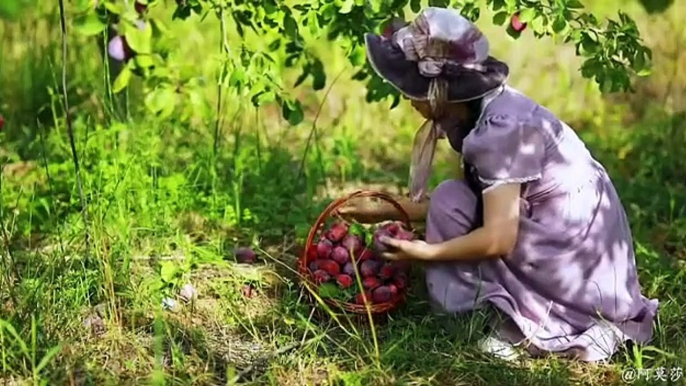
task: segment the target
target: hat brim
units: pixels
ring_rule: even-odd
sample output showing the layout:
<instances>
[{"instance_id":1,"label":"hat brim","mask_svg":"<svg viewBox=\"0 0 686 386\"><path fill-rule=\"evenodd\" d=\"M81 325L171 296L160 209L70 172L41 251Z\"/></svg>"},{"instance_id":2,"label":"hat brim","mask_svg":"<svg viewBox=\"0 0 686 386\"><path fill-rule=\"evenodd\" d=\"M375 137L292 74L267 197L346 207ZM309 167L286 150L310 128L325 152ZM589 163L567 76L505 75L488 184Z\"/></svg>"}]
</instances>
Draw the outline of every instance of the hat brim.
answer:
<instances>
[{"instance_id":1,"label":"hat brim","mask_svg":"<svg viewBox=\"0 0 686 386\"><path fill-rule=\"evenodd\" d=\"M416 62L407 60L401 49L391 40L375 34L366 34L365 39L367 56L370 63L379 76L383 78L410 99L423 101L428 100L428 95L431 78L421 75ZM461 102L480 98L502 85L507 81L509 74L509 67L504 63L490 56L482 64L486 70L482 72L453 65L447 64L441 76L448 81L448 102Z\"/></svg>"}]
</instances>

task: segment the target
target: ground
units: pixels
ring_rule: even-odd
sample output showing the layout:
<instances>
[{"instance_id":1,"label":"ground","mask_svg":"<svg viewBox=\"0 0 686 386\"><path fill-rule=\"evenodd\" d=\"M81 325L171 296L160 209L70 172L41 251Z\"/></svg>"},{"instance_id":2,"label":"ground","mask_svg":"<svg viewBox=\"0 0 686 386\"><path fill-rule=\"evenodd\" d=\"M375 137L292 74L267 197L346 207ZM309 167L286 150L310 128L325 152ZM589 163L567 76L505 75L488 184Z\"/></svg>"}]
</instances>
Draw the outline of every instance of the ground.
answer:
<instances>
[{"instance_id":1,"label":"ground","mask_svg":"<svg viewBox=\"0 0 686 386\"><path fill-rule=\"evenodd\" d=\"M579 77L573 49L525 36L515 43L483 20L495 52L513 67L511 84L543 103L576 129L613 178L628 214L633 232L641 283L645 296L661 300L652 344L621 351L607 364L584 364L551 358L504 363L479 352L475 344L483 335L483 315L450 316L433 314L426 302L420 270L414 271L408 302L372 328L363 322L336 318L308 301L294 271L307 231L330 201L358 189L401 191L405 185L412 132L421 122L405 103L390 112L387 104L366 104L362 85L349 79L352 72L341 54L326 62L329 78L326 89L315 93L304 85L297 89L305 99L305 123L292 128L280 118L278 108L269 106L256 110L235 95L228 94L218 150L215 154L216 85L209 81L202 105L188 121L174 115L161 120L141 110L135 82L130 92L130 118L120 121L110 120L103 106L102 67L95 43L72 37L72 44L82 44L85 49L73 50L68 63L76 139L89 218L85 227L64 120L51 120L61 107L55 95L60 50L56 11L43 4L18 24L1 23L0 110L6 121L0 146L0 237L2 248L0 294L0 379L10 385L36 384L105 385L111 384L396 385L526 385L623 384L622 374L642 368L643 384L682 384L686 379L675 372L686 367L686 181L684 177L684 116L678 107L686 85L678 43L685 38L675 13L648 18L635 4L613 1L592 8L607 15L621 5L637 18L656 57L657 70L652 77L639 81L636 94L602 97L590 82ZM199 48L215 51L217 24L209 20L179 23L173 33L184 40L172 58L212 79L217 63L192 54ZM459 174L459 157L442 144L431 185ZM232 251L238 246L250 246L258 252L258 264L237 264ZM179 294L186 283L197 289L197 298L187 302ZM658 380L659 368L673 372L674 382ZM313 129L317 133L306 155L306 140ZM298 73L284 72L285 79L294 79ZM320 52L330 47L317 42ZM334 74L345 73L334 83Z\"/></svg>"}]
</instances>

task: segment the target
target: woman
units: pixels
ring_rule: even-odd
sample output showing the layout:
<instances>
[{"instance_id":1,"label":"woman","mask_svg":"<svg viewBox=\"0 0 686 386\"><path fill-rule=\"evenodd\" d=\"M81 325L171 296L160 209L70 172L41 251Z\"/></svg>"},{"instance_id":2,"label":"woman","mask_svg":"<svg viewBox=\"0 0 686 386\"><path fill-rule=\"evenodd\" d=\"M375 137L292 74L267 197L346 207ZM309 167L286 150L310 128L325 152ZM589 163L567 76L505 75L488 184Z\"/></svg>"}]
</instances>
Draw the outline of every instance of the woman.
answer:
<instances>
[{"instance_id":1,"label":"woman","mask_svg":"<svg viewBox=\"0 0 686 386\"><path fill-rule=\"evenodd\" d=\"M383 36L366 35L367 55L375 71L407 97L427 121L416 135L409 198L401 203L415 220L426 219L426 241L384 240L395 251L386 255L387 259L411 259L426 263L426 282L432 302L447 312L460 313L488 305L506 318L483 343L483 349L506 358L514 358L522 345L531 353L556 353L588 361L607 360L624 341L646 342L652 338L652 323L659 303L642 296L637 276L631 233L622 204L604 167L594 159L574 131L543 107L506 85L508 66L488 55L489 44L476 26L453 10L428 7L409 25L389 29ZM426 199L424 192L437 139L446 135L452 148L463 155L465 180L446 180ZM393 207L360 199L341 209L340 214L367 222L394 217Z\"/></svg>"}]
</instances>

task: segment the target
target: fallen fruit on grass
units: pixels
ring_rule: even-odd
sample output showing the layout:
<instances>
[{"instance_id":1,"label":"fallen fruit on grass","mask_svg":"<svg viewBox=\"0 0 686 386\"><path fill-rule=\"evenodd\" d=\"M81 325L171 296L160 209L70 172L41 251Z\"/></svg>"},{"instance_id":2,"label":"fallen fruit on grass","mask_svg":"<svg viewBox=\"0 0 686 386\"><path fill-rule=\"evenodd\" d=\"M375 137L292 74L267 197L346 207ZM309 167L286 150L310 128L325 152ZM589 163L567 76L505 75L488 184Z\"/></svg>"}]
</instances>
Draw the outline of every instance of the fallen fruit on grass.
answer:
<instances>
[{"instance_id":1,"label":"fallen fruit on grass","mask_svg":"<svg viewBox=\"0 0 686 386\"><path fill-rule=\"evenodd\" d=\"M179 293L180 296L184 301L189 302L197 299L198 295L198 291L196 289L192 284L188 283L181 288L181 289Z\"/></svg>"},{"instance_id":2,"label":"fallen fruit on grass","mask_svg":"<svg viewBox=\"0 0 686 386\"><path fill-rule=\"evenodd\" d=\"M336 275L340 273L340 267L334 260L318 259L320 260L316 260L317 264L318 270L322 270L326 272L330 275Z\"/></svg>"},{"instance_id":3,"label":"fallen fruit on grass","mask_svg":"<svg viewBox=\"0 0 686 386\"><path fill-rule=\"evenodd\" d=\"M331 258L336 262L341 265L345 264L350 261L350 255L348 251L345 247L341 246L336 246L331 254Z\"/></svg>"},{"instance_id":4,"label":"fallen fruit on grass","mask_svg":"<svg viewBox=\"0 0 686 386\"><path fill-rule=\"evenodd\" d=\"M363 279L362 283L363 287L367 289L372 290L380 286L382 284L381 283L377 278L373 277L367 277Z\"/></svg>"},{"instance_id":5,"label":"fallen fruit on grass","mask_svg":"<svg viewBox=\"0 0 686 386\"><path fill-rule=\"evenodd\" d=\"M110 57L118 61L125 61L129 59L133 56L133 52L127 42L125 36L119 35L112 38L108 44L108 52Z\"/></svg>"},{"instance_id":6,"label":"fallen fruit on grass","mask_svg":"<svg viewBox=\"0 0 686 386\"><path fill-rule=\"evenodd\" d=\"M345 224L337 222L333 224L328 231L326 238L333 242L338 242L342 240L346 236L348 232L348 228Z\"/></svg>"},{"instance_id":7,"label":"fallen fruit on grass","mask_svg":"<svg viewBox=\"0 0 686 386\"><path fill-rule=\"evenodd\" d=\"M234 252L236 258L239 263L245 263L250 264L255 262L256 260L256 256L255 252L251 249L246 247L238 247Z\"/></svg>"},{"instance_id":8,"label":"fallen fruit on grass","mask_svg":"<svg viewBox=\"0 0 686 386\"><path fill-rule=\"evenodd\" d=\"M353 280L351 276L344 274L340 274L336 276L336 280L339 285L343 288L348 288L353 284Z\"/></svg>"},{"instance_id":9,"label":"fallen fruit on grass","mask_svg":"<svg viewBox=\"0 0 686 386\"><path fill-rule=\"evenodd\" d=\"M521 32L526 29L527 25L526 23L521 22L519 13L515 13L512 17L511 21L511 25L514 31L519 32Z\"/></svg>"},{"instance_id":10,"label":"fallen fruit on grass","mask_svg":"<svg viewBox=\"0 0 686 386\"><path fill-rule=\"evenodd\" d=\"M242 291L241 291L244 297L251 298L255 296L255 292L253 286L249 284L245 284L242 288Z\"/></svg>"},{"instance_id":11,"label":"fallen fruit on grass","mask_svg":"<svg viewBox=\"0 0 686 386\"><path fill-rule=\"evenodd\" d=\"M379 272L379 276L382 280L386 280L391 279L394 275L395 270L391 264L385 264L380 268Z\"/></svg>"},{"instance_id":12,"label":"fallen fruit on grass","mask_svg":"<svg viewBox=\"0 0 686 386\"><path fill-rule=\"evenodd\" d=\"M326 259L329 258L332 252L333 248L333 243L329 240L325 238L322 238L317 244L317 253L318 257L322 259Z\"/></svg>"},{"instance_id":13,"label":"fallen fruit on grass","mask_svg":"<svg viewBox=\"0 0 686 386\"><path fill-rule=\"evenodd\" d=\"M316 271L313 274L314 279L316 283L321 284L327 282L331 279L331 275L327 272L321 269Z\"/></svg>"},{"instance_id":14,"label":"fallen fruit on grass","mask_svg":"<svg viewBox=\"0 0 686 386\"><path fill-rule=\"evenodd\" d=\"M162 307L166 310L174 312L178 310L178 302L174 299L167 297L165 297L162 301Z\"/></svg>"},{"instance_id":15,"label":"fallen fruit on grass","mask_svg":"<svg viewBox=\"0 0 686 386\"><path fill-rule=\"evenodd\" d=\"M379 266L380 264L378 261L374 260L366 260L361 264L360 268L360 272L363 277L373 277L377 275L379 270Z\"/></svg>"},{"instance_id":16,"label":"fallen fruit on grass","mask_svg":"<svg viewBox=\"0 0 686 386\"><path fill-rule=\"evenodd\" d=\"M380 286L374 290L372 294L372 301L375 303L383 303L388 302L393 298L393 294L388 286Z\"/></svg>"},{"instance_id":17,"label":"fallen fruit on grass","mask_svg":"<svg viewBox=\"0 0 686 386\"><path fill-rule=\"evenodd\" d=\"M83 320L83 324L85 328L95 335L102 335L106 330L106 325L103 319L99 315L95 314L92 314Z\"/></svg>"}]
</instances>

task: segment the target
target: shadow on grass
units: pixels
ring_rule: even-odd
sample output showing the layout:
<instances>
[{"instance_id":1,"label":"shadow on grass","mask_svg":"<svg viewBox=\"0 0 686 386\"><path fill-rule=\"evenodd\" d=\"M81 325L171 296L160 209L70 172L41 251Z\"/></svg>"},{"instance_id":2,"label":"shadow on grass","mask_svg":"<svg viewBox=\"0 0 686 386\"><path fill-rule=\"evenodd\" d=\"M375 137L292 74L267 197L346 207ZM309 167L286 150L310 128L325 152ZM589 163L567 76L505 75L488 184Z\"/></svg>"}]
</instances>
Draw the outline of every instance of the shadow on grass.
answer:
<instances>
[{"instance_id":1,"label":"shadow on grass","mask_svg":"<svg viewBox=\"0 0 686 386\"><path fill-rule=\"evenodd\" d=\"M559 361L542 361L527 368L514 367L486 358L475 349L485 323L477 315L455 317L434 315L427 304L421 273L412 278L415 285L410 302L377 330L380 344L380 370L370 369L370 334L363 330L359 339L342 333L336 323L308 321L311 309L300 298L292 271L281 264L294 268L294 257L282 252L293 247L296 235L302 236L331 198L316 196L317 185L334 172L319 164L315 156L308 157L303 174L299 174L300 158L278 145L258 149L255 136L246 135L240 144L212 158L207 137L197 143L187 139L186 127L130 136L130 132L111 130L91 136L84 161L94 218L108 229L108 249L118 252L110 261L117 274L115 287L123 308L136 302L125 293L131 286L131 271L125 256L145 240L159 239L161 244L176 243L180 213L195 211L210 224L200 224L196 230L205 235L196 247L209 251L210 259L231 259L230 249L259 238L264 249L273 246L280 264L268 261L289 283L271 295L276 308L251 321L260 340L243 328L234 326L229 332L241 338L239 342L256 342L273 351L290 338L328 336L340 345L328 340L298 348L295 355L290 353L274 358L256 373L256 382L269 380L276 366L295 372L304 363L318 366L316 359L339 361L334 379L344 379L346 374L357 373L370 384L450 384L569 384L575 365ZM670 141L657 131L625 139L643 144L634 151L631 165L611 159L616 147L595 143L629 211L637 242L649 249L637 252L643 283L650 295L663 299L672 296L682 303L667 303L661 312L665 328L657 334L658 347L674 352L684 348L683 331L678 327L686 300L684 275L667 280L658 279L675 271L675 261L656 251L650 228L657 224L673 224L668 239L679 248L685 247L685 227L675 215L681 213L686 191L676 177L679 154L665 160L660 149ZM208 341L208 328L199 329L169 318L167 337L170 362L164 365L166 372L182 380L202 373L208 384L224 381L227 367L243 367L247 364L222 352L234 341L221 339L227 332L209 331L215 342ZM49 231L78 213L69 158L57 153L47 161L56 169L51 190L43 186L21 205L28 207L42 198L51 209L18 218L27 228ZM48 276L35 275L48 264L35 258L21 263L27 282L40 277L50 298L26 297L36 302L26 310L48 315L56 309L52 299L69 296L69 309L101 300L95 294L99 272L89 269L88 274L94 277L78 296L72 296L73 287L53 278L77 277L79 266L64 266L61 272L53 262ZM359 165L352 169L353 174L386 177L388 182L406 180L407 164L386 160L384 170L362 170ZM235 283L218 296L240 295L241 283ZM227 324L242 309L234 308L234 314L225 314L216 323ZM61 197L72 206L56 208L55 197ZM26 326L27 319L15 318L13 324ZM147 253L154 254L164 248L155 244ZM646 165L663 165L648 174ZM67 308L59 323L69 323ZM43 343L48 346L60 339L54 336ZM116 154L113 144L126 149ZM231 303L216 308L236 307ZM664 180L673 185L666 190Z\"/></svg>"},{"instance_id":2,"label":"shadow on grass","mask_svg":"<svg viewBox=\"0 0 686 386\"><path fill-rule=\"evenodd\" d=\"M658 149L669 144L669 139L659 131L639 133L625 141L642 143L632 154L634 158L629 169L636 168L633 173L627 175L627 165L611 157L609 151L616 152L617 148L607 148L597 142L590 141L592 152L601 154L600 159L608 170L628 211L637 246L637 257L642 285L648 297L657 297L662 300L661 317L666 326L658 326L653 346L671 352L678 352L684 348L683 331L673 326L679 323L683 304L674 303L670 298L686 299L683 292L683 275L678 275L669 283L659 278L677 269L683 271L674 257L666 256L659 251L665 246L660 244L645 230L655 224L675 222L674 214L684 210L683 205L674 202L684 202L683 184L674 178L681 152L660 161L663 153ZM515 382L519 384L568 384L574 366L562 361L540 361L548 369L516 369L486 360L477 354L472 340L461 340L460 334L473 328L471 319L466 323L464 318L443 318L429 322L417 323L418 315L431 315L429 308L412 308L412 312L406 313L391 325L382 328L380 335L383 347L393 349L382 357L381 363L397 378L409 379L413 374L433 379L438 382L477 384ZM674 360L659 355L651 358L647 352L640 360L657 366ZM663 165L660 174L640 173L646 164ZM388 165L386 172L407 170L407 164ZM352 343L343 340L341 344L361 357L366 350L354 350ZM649 207L653 214L652 219L645 219L638 207ZM625 353L620 351L614 358L621 363ZM438 333L447 326L455 326L449 333ZM598 374L616 379L616 374L606 374L601 370ZM404 338L408 331L418 331L417 335ZM686 240L682 237L677 243L683 248ZM450 378L462 373L465 378L461 379ZM664 189L664 181L669 181L670 189ZM289 315L289 310L281 310L281 315ZM680 339L667 339L673 333ZM337 355L328 352L321 355ZM646 161L643 165L638 160Z\"/></svg>"}]
</instances>

